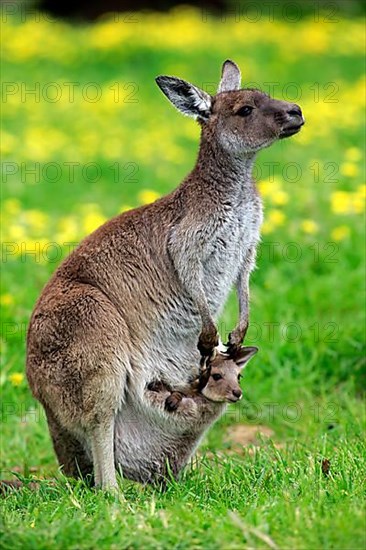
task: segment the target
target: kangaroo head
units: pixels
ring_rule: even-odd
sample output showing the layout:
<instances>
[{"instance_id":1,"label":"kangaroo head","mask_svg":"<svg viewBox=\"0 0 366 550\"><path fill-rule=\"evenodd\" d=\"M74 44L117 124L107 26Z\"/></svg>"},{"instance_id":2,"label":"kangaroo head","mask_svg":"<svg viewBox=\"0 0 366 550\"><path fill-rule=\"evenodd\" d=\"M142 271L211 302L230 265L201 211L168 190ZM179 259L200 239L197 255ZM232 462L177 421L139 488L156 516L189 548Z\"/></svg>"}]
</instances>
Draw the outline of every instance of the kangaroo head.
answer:
<instances>
[{"instance_id":1,"label":"kangaroo head","mask_svg":"<svg viewBox=\"0 0 366 550\"><path fill-rule=\"evenodd\" d=\"M228 60L223 63L221 79L216 96L212 96L199 88L179 78L166 76L160 76L155 80L163 92L178 110L185 114L194 118L201 124L203 137L217 142L228 154L239 155L253 153L270 145L276 141L296 134L305 122L300 107L295 104L280 100L273 99L263 92L256 89L241 89L241 76L239 68L234 62Z\"/></svg>"},{"instance_id":2,"label":"kangaroo head","mask_svg":"<svg viewBox=\"0 0 366 550\"><path fill-rule=\"evenodd\" d=\"M241 371L253 355L257 354L258 348L254 347L248 347L244 346L239 349L234 358L232 358L219 352L207 368L207 376L203 375L207 382L201 389L201 394L211 401L220 402L235 402L242 398L242 391L240 387L240 383Z\"/></svg>"}]
</instances>

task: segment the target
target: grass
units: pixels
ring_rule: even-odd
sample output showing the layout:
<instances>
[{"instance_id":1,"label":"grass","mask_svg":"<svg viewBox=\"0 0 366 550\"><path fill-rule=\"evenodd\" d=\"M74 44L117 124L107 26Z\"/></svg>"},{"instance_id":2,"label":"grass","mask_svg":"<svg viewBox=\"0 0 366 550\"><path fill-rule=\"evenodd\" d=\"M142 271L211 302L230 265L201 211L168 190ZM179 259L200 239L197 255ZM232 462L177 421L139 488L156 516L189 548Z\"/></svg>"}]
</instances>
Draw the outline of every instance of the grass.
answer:
<instances>
[{"instance_id":1,"label":"grass","mask_svg":"<svg viewBox=\"0 0 366 550\"><path fill-rule=\"evenodd\" d=\"M25 489L16 497L7 497L7 518L22 515L15 534L8 529L2 542L5 548L189 548L235 549L247 546L257 548L360 548L364 534L362 510L356 502L362 498L361 491L362 479L361 468L365 466L365 451L360 440L349 446L340 438L334 448L335 438L323 435L320 455L317 446L309 442L295 443L280 452L270 443L253 455L246 453L241 458L201 460L196 470L187 472L181 483L171 484L165 494L125 482L119 498L91 491L81 483L71 486L64 480L55 486L44 483L37 492ZM324 454L332 457L334 473L327 477L322 474L319 458Z\"/></svg>"},{"instance_id":2,"label":"grass","mask_svg":"<svg viewBox=\"0 0 366 550\"><path fill-rule=\"evenodd\" d=\"M1 548L177 548L257 548L362 550L365 546L365 411L364 312L361 306L364 284L364 173L362 169L364 88L361 20L340 19L336 24L316 23L310 18L294 23L278 20L253 23L213 20L204 23L196 11L182 10L168 15L141 14L136 25L110 20L80 27L29 20L22 24L9 20L4 27L3 66L7 82L15 85L4 98L3 169L2 361L1 386L2 407L1 478L10 478L13 471L26 484L22 490L7 495L2 502ZM165 493L122 480L119 498L93 491L83 483L65 479L58 470L42 410L31 396L24 377L26 326L37 295L67 250L106 218L170 191L192 167L199 133L194 123L173 111L153 83L156 74L177 74L209 89L217 83L220 63L230 56L242 66L245 82L275 83L275 96L286 98L286 85L294 83L308 123L300 135L260 153L256 170L265 205L265 221L257 269L251 281L251 324L247 342L259 346L260 352L247 368L243 382L244 400L231 408L208 434L193 465L188 467L179 483L171 481ZM259 437L249 448L234 438L234 428L241 425L270 428L272 437ZM236 299L232 295L219 324L224 339L236 320ZM87 101L86 88L92 82L103 92L99 101ZM57 101L48 101L49 83L58 84L61 95ZM76 82L74 101L67 92L65 82ZM33 478L40 479L38 492L26 486Z\"/></svg>"}]
</instances>

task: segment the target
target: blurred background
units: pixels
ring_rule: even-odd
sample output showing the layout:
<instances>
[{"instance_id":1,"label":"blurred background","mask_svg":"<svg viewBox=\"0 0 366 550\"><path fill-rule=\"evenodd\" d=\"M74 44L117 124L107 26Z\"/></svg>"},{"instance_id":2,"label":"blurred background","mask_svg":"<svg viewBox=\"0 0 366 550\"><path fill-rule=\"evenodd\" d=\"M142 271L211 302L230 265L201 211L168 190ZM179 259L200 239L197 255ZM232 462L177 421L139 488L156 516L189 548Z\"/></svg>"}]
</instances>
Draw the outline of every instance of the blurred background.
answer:
<instances>
[{"instance_id":1,"label":"blurred background","mask_svg":"<svg viewBox=\"0 0 366 550\"><path fill-rule=\"evenodd\" d=\"M260 420L275 429L278 438L323 430L310 411L315 401L323 407L332 399L342 412L333 419L341 435L346 429L347 411L357 411L365 387L364 340L364 313L362 309L364 246L365 175L363 166L365 85L363 50L365 5L362 1L310 2L233 2L218 0L180 5L167 1L76 1L71 4L46 0L35 2L1 2L3 36L2 57L3 82L2 189L2 365L1 386L6 403L16 411L4 426L8 452L2 458L5 468L26 461L26 455L38 456L37 463L55 470L56 466L43 418L41 423L23 412L36 410L24 378L25 338L28 320L39 292L63 257L85 236L112 215L152 201L175 188L195 163L199 139L199 125L176 112L163 96L153 81L158 74L175 74L215 94L223 60L233 58L242 69L243 86L256 86L276 97L299 103L308 122L300 134L260 153L254 173L266 208L258 259L258 268L252 277L251 323L247 342L259 346L260 353L247 370L242 408L246 421L258 422L253 404L300 402L305 412L293 425L279 413L270 418L264 406ZM224 339L236 320L236 299L232 296L219 324ZM211 431L208 445L220 446L220 427Z\"/></svg>"},{"instance_id":2,"label":"blurred background","mask_svg":"<svg viewBox=\"0 0 366 550\"><path fill-rule=\"evenodd\" d=\"M223 12L228 13L238 10L244 10L255 12L260 7L266 7L270 10L279 13L284 9L290 13L298 13L301 8L303 14L310 15L314 8L325 10L330 9L350 15L358 15L365 12L366 8L364 0L337 0L330 2L326 0L297 0L293 3L286 0L271 0L261 3L250 0L244 0L240 2L233 0L207 0L201 1L191 0L179 3L204 9L210 9L214 14L219 15ZM153 1L145 0L79 0L70 4L64 3L57 0L38 0L40 1L28 2L39 10L51 13L57 16L70 17L77 17L81 19L94 19L104 14L112 12L125 12L129 10L151 10L166 11L176 6L179 2L171 0L157 0Z\"/></svg>"}]
</instances>

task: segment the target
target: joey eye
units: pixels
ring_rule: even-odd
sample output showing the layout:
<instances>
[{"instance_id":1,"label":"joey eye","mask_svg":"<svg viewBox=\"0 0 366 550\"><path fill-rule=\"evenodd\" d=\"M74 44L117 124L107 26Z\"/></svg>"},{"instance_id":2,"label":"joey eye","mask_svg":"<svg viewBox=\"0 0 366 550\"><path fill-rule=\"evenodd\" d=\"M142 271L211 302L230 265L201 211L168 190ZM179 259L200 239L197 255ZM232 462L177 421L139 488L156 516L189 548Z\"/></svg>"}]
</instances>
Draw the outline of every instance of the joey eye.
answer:
<instances>
[{"instance_id":1,"label":"joey eye","mask_svg":"<svg viewBox=\"0 0 366 550\"><path fill-rule=\"evenodd\" d=\"M239 373L237 378L239 382L240 381L242 377L241 373L240 375Z\"/></svg>"},{"instance_id":2,"label":"joey eye","mask_svg":"<svg viewBox=\"0 0 366 550\"><path fill-rule=\"evenodd\" d=\"M216 373L212 375L213 380L217 381L223 378L223 376L221 374L217 373Z\"/></svg>"},{"instance_id":3,"label":"joey eye","mask_svg":"<svg viewBox=\"0 0 366 550\"><path fill-rule=\"evenodd\" d=\"M237 115L245 117L249 116L252 112L254 108L251 106L242 106L236 113Z\"/></svg>"}]
</instances>

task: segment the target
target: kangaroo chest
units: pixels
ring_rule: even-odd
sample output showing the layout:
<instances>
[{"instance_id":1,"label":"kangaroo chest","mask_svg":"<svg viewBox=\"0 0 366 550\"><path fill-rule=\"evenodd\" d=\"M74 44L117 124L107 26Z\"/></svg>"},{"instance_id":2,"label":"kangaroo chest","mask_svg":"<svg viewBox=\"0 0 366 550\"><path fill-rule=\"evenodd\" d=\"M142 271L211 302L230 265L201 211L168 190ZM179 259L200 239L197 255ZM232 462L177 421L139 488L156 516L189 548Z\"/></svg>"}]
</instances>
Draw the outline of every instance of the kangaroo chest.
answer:
<instances>
[{"instance_id":1,"label":"kangaroo chest","mask_svg":"<svg viewBox=\"0 0 366 550\"><path fill-rule=\"evenodd\" d=\"M218 227L212 238L211 248L203 263L204 271L204 287L211 306L214 310L220 308L225 301L228 293L235 282L240 271L251 271L255 265L247 258L253 254L258 243L260 234L260 226L262 222L262 208L259 197L245 203L227 215L225 219Z\"/></svg>"},{"instance_id":2,"label":"kangaroo chest","mask_svg":"<svg viewBox=\"0 0 366 550\"><path fill-rule=\"evenodd\" d=\"M203 269L203 287L213 318L218 319L230 291L238 277L239 272L250 272L254 265L254 252L259 239L259 232L262 219L262 206L259 198L255 196L227 212L211 216L207 222L204 244L199 251ZM196 367L199 363L199 354L197 348L197 340L202 324L200 316L188 294L178 286L172 306L166 309L151 335L151 345L148 355L144 359L146 369L156 374L157 379L161 378L168 380L174 385L179 385L191 375L196 373ZM188 377L182 377L182 364Z\"/></svg>"}]
</instances>

